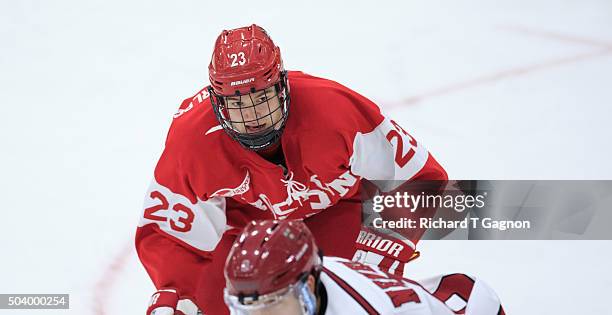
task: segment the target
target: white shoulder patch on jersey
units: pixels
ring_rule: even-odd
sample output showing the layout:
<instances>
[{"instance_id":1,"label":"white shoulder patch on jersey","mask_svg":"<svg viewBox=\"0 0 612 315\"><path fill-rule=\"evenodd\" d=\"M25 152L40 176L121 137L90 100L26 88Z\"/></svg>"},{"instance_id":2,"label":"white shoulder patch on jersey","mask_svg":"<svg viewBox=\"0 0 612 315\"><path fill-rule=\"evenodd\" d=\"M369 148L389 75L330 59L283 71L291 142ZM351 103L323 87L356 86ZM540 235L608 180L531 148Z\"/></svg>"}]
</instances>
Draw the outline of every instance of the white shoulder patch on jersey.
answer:
<instances>
[{"instance_id":1,"label":"white shoulder patch on jersey","mask_svg":"<svg viewBox=\"0 0 612 315\"><path fill-rule=\"evenodd\" d=\"M225 198L211 198L205 201L199 200L194 204L185 196L173 192L153 179L147 192L144 203L144 211L139 223L139 227L151 224L157 225L161 231L199 250L210 251L214 249L227 228L225 210Z\"/></svg>"},{"instance_id":2,"label":"white shoulder patch on jersey","mask_svg":"<svg viewBox=\"0 0 612 315\"><path fill-rule=\"evenodd\" d=\"M357 133L353 143L353 153L349 161L352 172L357 175L369 180L409 180L421 170L425 165L429 156L427 149L413 138L410 134L393 121L385 118L385 120L372 131L368 133ZM397 187L386 187L385 191L394 189Z\"/></svg>"}]
</instances>

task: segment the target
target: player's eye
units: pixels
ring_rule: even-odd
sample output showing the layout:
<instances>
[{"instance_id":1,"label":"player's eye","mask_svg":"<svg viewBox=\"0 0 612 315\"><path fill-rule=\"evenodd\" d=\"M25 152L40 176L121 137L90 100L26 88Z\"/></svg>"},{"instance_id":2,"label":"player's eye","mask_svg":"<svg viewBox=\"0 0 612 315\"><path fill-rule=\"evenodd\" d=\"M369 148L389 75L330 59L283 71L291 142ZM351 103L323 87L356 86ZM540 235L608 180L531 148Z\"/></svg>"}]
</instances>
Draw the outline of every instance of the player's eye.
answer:
<instances>
[{"instance_id":1,"label":"player's eye","mask_svg":"<svg viewBox=\"0 0 612 315\"><path fill-rule=\"evenodd\" d=\"M229 104L228 104L230 108L239 108L243 106L245 104L242 102L229 102Z\"/></svg>"}]
</instances>

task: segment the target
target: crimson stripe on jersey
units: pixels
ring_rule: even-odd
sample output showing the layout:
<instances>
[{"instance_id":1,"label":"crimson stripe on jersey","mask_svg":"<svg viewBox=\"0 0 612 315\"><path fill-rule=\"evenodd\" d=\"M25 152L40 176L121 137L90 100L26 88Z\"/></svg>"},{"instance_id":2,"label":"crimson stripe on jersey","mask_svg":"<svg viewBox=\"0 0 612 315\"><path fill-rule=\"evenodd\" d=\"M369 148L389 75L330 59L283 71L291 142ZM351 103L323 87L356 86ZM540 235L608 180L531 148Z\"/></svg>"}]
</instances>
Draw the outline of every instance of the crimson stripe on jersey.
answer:
<instances>
[{"instance_id":1,"label":"crimson stripe on jersey","mask_svg":"<svg viewBox=\"0 0 612 315\"><path fill-rule=\"evenodd\" d=\"M437 289L433 294L443 300L447 300L449 298L455 293L466 301L468 301L472 291L474 284L474 280L466 275L464 274L451 274L449 275L443 276Z\"/></svg>"},{"instance_id":2,"label":"crimson stripe on jersey","mask_svg":"<svg viewBox=\"0 0 612 315\"><path fill-rule=\"evenodd\" d=\"M474 284L474 280L468 276L464 274L451 274L442 277L438 287L433 294L441 300L445 302L449 300L453 295L457 295L465 301L466 305L461 309L454 312L460 314L465 314L465 309L469 300Z\"/></svg>"},{"instance_id":3,"label":"crimson stripe on jersey","mask_svg":"<svg viewBox=\"0 0 612 315\"><path fill-rule=\"evenodd\" d=\"M356 301L369 315L380 315L370 303L364 298L353 288L347 283L342 279L327 268L323 267L323 271Z\"/></svg>"},{"instance_id":4,"label":"crimson stripe on jersey","mask_svg":"<svg viewBox=\"0 0 612 315\"><path fill-rule=\"evenodd\" d=\"M379 268L393 278L402 278L403 276L404 267L405 263L390 257L384 256L380 263L378 265ZM398 266L392 271L391 272L391 268L396 261L398 262Z\"/></svg>"},{"instance_id":5,"label":"crimson stripe on jersey","mask_svg":"<svg viewBox=\"0 0 612 315\"><path fill-rule=\"evenodd\" d=\"M401 262L398 262L398 267L395 269L394 274L399 275L397 276L403 277L405 263Z\"/></svg>"},{"instance_id":6,"label":"crimson stripe on jersey","mask_svg":"<svg viewBox=\"0 0 612 315\"><path fill-rule=\"evenodd\" d=\"M435 293L431 293L429 290L419 283L415 281L410 279L405 278L402 280L412 284L420 287L426 292L434 298L446 305L446 301L450 298L450 294L446 300L441 299L439 295L435 295ZM461 308L463 309L456 311L452 311L456 314L465 314L465 311L466 307ZM496 315L506 315L504 314L502 309L502 313ZM436 293L439 290L440 286L436 289Z\"/></svg>"},{"instance_id":7,"label":"crimson stripe on jersey","mask_svg":"<svg viewBox=\"0 0 612 315\"><path fill-rule=\"evenodd\" d=\"M379 267L387 270L391 268L392 265L395 261L395 259L388 257L384 256L383 258L378 265Z\"/></svg>"}]
</instances>

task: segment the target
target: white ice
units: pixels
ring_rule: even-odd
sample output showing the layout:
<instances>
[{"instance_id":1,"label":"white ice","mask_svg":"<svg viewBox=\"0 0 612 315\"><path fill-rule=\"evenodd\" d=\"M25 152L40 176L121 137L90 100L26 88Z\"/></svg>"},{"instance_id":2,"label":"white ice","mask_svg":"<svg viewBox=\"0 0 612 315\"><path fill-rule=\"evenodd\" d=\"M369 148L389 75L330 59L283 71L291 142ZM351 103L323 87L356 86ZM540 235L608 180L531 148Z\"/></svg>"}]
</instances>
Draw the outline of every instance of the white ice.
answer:
<instances>
[{"instance_id":1,"label":"white ice","mask_svg":"<svg viewBox=\"0 0 612 315\"><path fill-rule=\"evenodd\" d=\"M266 27L283 51L286 67L337 80L374 100L430 149L454 179L611 179L612 33L612 2L606 0L390 1L271 1L57 1L0 1L0 208L1 218L0 293L70 293L72 302L69 311L26 311L31 314L143 314L153 287L135 255L132 244L143 198L172 116L180 101L198 91L207 81L207 67L215 37L221 30L255 22ZM607 294L612 290L611 241L428 241L420 244L423 256L407 270L414 279L442 272L465 272L479 276L497 290L509 314L611 314ZM0 310L0 314L16 314L20 311Z\"/></svg>"}]
</instances>

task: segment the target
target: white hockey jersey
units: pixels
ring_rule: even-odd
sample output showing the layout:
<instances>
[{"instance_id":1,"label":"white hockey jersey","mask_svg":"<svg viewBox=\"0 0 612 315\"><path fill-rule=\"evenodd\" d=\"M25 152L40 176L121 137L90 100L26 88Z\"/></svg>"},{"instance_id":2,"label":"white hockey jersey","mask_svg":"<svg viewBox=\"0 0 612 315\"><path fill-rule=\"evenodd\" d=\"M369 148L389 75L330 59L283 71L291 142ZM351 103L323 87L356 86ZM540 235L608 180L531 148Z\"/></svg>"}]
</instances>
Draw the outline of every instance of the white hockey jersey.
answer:
<instances>
[{"instance_id":1,"label":"white hockey jersey","mask_svg":"<svg viewBox=\"0 0 612 315\"><path fill-rule=\"evenodd\" d=\"M325 310L320 314L329 315L349 314L354 315L364 314L399 315L452 315L457 314L480 315L503 315L504 312L495 293L484 283L462 274L456 274L432 278L425 281L427 286L422 285L415 281L399 277L383 272L375 266L367 265L335 257L325 257L323 263L324 268L321 274L321 281L326 290L327 300Z\"/></svg>"}]
</instances>

